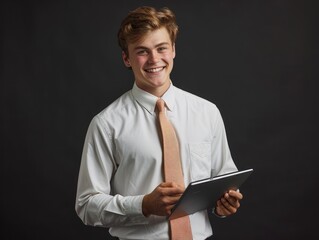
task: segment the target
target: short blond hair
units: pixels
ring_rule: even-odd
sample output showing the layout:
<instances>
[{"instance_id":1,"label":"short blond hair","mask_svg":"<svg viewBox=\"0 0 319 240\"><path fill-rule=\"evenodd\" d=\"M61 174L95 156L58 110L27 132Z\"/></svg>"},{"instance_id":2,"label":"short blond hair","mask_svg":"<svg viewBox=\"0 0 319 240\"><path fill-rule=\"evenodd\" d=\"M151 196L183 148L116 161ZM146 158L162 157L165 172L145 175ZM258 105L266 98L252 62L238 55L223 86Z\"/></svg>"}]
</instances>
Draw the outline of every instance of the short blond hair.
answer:
<instances>
[{"instance_id":1,"label":"short blond hair","mask_svg":"<svg viewBox=\"0 0 319 240\"><path fill-rule=\"evenodd\" d=\"M165 7L158 10L152 7L144 6L136 9L130 12L122 22L120 28L118 32L118 43L122 50L128 55L128 43L134 43L141 39L146 34L152 31L165 27L169 34L172 44L175 43L178 31L178 26L176 23L176 18L174 13L169 9Z\"/></svg>"}]
</instances>

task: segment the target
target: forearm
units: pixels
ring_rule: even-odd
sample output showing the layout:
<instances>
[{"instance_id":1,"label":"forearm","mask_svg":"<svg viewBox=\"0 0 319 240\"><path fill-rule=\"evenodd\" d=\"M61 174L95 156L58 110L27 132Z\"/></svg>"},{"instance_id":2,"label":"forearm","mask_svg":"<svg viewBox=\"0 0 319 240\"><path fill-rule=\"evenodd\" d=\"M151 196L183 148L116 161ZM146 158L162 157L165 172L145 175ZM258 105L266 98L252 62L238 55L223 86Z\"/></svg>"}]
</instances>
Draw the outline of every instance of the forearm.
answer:
<instances>
[{"instance_id":1,"label":"forearm","mask_svg":"<svg viewBox=\"0 0 319 240\"><path fill-rule=\"evenodd\" d=\"M110 227L121 226L130 226L135 225L144 224L148 223L148 219L143 215L142 210L142 204L143 196L135 196L125 197L118 195L114 196L103 194L95 194L95 195L83 198L78 198L76 209L79 216L86 225Z\"/></svg>"}]
</instances>

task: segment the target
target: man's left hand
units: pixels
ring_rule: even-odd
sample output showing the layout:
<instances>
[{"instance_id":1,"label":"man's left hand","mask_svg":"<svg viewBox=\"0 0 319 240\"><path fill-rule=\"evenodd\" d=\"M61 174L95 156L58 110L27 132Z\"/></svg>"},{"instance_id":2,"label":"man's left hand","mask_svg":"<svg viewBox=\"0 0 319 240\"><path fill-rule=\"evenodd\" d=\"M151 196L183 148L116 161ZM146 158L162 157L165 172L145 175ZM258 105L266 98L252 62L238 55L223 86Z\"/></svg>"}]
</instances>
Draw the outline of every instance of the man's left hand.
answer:
<instances>
[{"instance_id":1,"label":"man's left hand","mask_svg":"<svg viewBox=\"0 0 319 240\"><path fill-rule=\"evenodd\" d=\"M216 214L222 216L228 216L233 214L237 212L237 211L240 206L240 200L244 199L243 198L243 195L238 191L231 190L226 193L225 193L223 197L222 197L217 201L217 205L215 209Z\"/></svg>"}]
</instances>

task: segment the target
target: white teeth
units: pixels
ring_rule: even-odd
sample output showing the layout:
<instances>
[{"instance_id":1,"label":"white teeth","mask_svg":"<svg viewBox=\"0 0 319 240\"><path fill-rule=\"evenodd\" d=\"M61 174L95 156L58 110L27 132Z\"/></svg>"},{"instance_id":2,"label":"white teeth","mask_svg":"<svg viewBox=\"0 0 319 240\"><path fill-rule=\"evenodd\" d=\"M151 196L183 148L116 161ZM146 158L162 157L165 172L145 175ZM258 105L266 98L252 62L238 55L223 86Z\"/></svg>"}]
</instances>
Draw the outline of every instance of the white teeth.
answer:
<instances>
[{"instance_id":1,"label":"white teeth","mask_svg":"<svg viewBox=\"0 0 319 240\"><path fill-rule=\"evenodd\" d=\"M164 67L159 67L161 68L155 68L144 70L151 73L153 73L161 71Z\"/></svg>"}]
</instances>

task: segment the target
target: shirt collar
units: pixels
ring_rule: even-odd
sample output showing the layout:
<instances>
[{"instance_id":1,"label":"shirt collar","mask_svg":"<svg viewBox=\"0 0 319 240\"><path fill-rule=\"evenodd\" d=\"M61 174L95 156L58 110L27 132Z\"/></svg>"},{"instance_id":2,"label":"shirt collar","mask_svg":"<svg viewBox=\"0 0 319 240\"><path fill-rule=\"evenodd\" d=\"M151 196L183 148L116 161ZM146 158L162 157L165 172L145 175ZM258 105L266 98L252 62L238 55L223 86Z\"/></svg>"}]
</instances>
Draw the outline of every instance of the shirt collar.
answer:
<instances>
[{"instance_id":1,"label":"shirt collar","mask_svg":"<svg viewBox=\"0 0 319 240\"><path fill-rule=\"evenodd\" d=\"M136 101L150 113L152 114L155 113L155 108L158 97L147 92L141 89L134 83L132 90L133 97L134 97ZM165 101L167 108L169 111L173 111L175 105L174 96L174 87L172 83L168 89L161 98Z\"/></svg>"},{"instance_id":2,"label":"shirt collar","mask_svg":"<svg viewBox=\"0 0 319 240\"><path fill-rule=\"evenodd\" d=\"M173 111L174 109L175 104L175 100L174 87L172 82L169 88L164 94L161 98L165 101L167 109L170 111Z\"/></svg>"}]
</instances>

